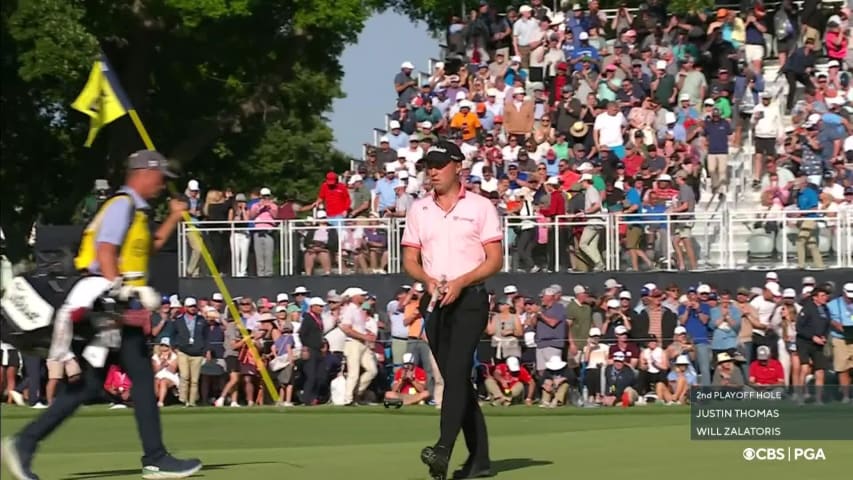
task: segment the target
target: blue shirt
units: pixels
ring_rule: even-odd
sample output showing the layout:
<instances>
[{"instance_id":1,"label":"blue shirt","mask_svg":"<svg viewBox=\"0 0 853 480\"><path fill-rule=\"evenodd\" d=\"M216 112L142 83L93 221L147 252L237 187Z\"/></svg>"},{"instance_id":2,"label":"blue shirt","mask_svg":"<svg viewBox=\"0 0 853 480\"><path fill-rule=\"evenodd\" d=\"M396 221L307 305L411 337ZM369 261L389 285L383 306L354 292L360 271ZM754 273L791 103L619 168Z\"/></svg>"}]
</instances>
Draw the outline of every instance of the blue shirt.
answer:
<instances>
[{"instance_id":1,"label":"blue shirt","mask_svg":"<svg viewBox=\"0 0 853 480\"><path fill-rule=\"evenodd\" d=\"M699 318L700 313L710 316L710 307L706 304L700 303L698 309L691 309L687 317L687 321L684 325L687 330L688 335L692 338L695 344L705 344L709 343L709 326L701 322ZM684 304L678 308L678 316L680 317L688 309Z\"/></svg>"},{"instance_id":2,"label":"blue shirt","mask_svg":"<svg viewBox=\"0 0 853 480\"><path fill-rule=\"evenodd\" d=\"M401 130L399 134L395 135L389 132L387 135L389 142L390 147L395 150L399 150L408 147L409 143L409 137L406 133Z\"/></svg>"},{"instance_id":3,"label":"blue shirt","mask_svg":"<svg viewBox=\"0 0 853 480\"><path fill-rule=\"evenodd\" d=\"M718 306L711 309L709 325L713 332L711 347L714 350L729 350L737 347L737 342L741 324L741 312L735 305L729 304L729 316L734 321L734 325L726 324L716 325L717 321L722 318L722 308Z\"/></svg>"},{"instance_id":4,"label":"blue shirt","mask_svg":"<svg viewBox=\"0 0 853 480\"><path fill-rule=\"evenodd\" d=\"M597 61L601 59L597 50L597 49L589 45L581 46L577 46L574 50L571 58L573 59L585 57L585 56ZM577 62L574 67L574 70L579 71L582 69L582 62ZM601 70L595 65L591 66L596 70Z\"/></svg>"},{"instance_id":5,"label":"blue shirt","mask_svg":"<svg viewBox=\"0 0 853 480\"><path fill-rule=\"evenodd\" d=\"M728 136L732 133L731 126L729 122L721 118L720 120L716 121L711 120L706 122L703 131L708 140L708 154L726 155L729 154Z\"/></svg>"},{"instance_id":6,"label":"blue shirt","mask_svg":"<svg viewBox=\"0 0 853 480\"><path fill-rule=\"evenodd\" d=\"M819 203L819 195L817 189L809 183L804 189L800 190L796 200L798 209L802 211L813 210L817 210ZM804 215L807 217L817 217L818 213L809 213Z\"/></svg>"},{"instance_id":7,"label":"blue shirt","mask_svg":"<svg viewBox=\"0 0 853 480\"><path fill-rule=\"evenodd\" d=\"M633 223L642 221L645 219L639 215L634 214L641 214L643 209L642 208L642 192L634 188L630 188L626 194L626 199L632 207L635 205L639 208L631 214L625 214L628 223Z\"/></svg>"},{"instance_id":8,"label":"blue shirt","mask_svg":"<svg viewBox=\"0 0 853 480\"><path fill-rule=\"evenodd\" d=\"M378 207L379 211L392 207L396 205L396 195L394 188L397 182L396 178L389 180L385 177L381 177L376 183L375 191L379 199L378 202Z\"/></svg>"},{"instance_id":9,"label":"blue shirt","mask_svg":"<svg viewBox=\"0 0 853 480\"><path fill-rule=\"evenodd\" d=\"M827 303L827 307L829 311L831 321L838 322L845 327L853 327L853 302L849 302L843 297L839 297ZM837 338L844 338L843 332L839 332L832 328L830 328L830 336Z\"/></svg>"},{"instance_id":10,"label":"blue shirt","mask_svg":"<svg viewBox=\"0 0 853 480\"><path fill-rule=\"evenodd\" d=\"M104 210L100 226L95 236L95 244L102 243L106 243L120 247L122 244L133 219L132 217L137 209L148 209L149 205L140 195L129 187L124 186L119 189L120 192L129 194L130 198L124 196L114 199ZM100 274L101 272L97 259L94 259L87 269L94 274ZM130 205L131 198L134 204L132 210Z\"/></svg>"},{"instance_id":11,"label":"blue shirt","mask_svg":"<svg viewBox=\"0 0 853 480\"><path fill-rule=\"evenodd\" d=\"M517 175L517 179L523 181L527 181L528 176L526 172L523 172L519 171ZM522 187L514 180L510 180L510 189L517 189ZM508 178L508 175L504 174L501 178Z\"/></svg>"}]
</instances>

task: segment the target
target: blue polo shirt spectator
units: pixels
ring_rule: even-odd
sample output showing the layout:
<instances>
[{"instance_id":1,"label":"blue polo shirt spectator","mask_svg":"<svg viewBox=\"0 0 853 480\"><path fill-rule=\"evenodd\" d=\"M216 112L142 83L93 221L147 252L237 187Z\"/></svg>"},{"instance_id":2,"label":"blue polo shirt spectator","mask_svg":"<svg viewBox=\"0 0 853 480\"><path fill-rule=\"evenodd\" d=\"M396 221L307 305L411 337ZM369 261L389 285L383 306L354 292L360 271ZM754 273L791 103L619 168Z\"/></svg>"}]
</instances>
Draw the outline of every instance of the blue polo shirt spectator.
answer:
<instances>
[{"instance_id":1,"label":"blue polo shirt spectator","mask_svg":"<svg viewBox=\"0 0 853 480\"><path fill-rule=\"evenodd\" d=\"M716 108L711 119L706 121L703 132L708 140L708 153L714 155L729 155L729 146L728 137L732 132L731 126L729 122L719 116L719 112Z\"/></svg>"},{"instance_id":2,"label":"blue polo shirt spectator","mask_svg":"<svg viewBox=\"0 0 853 480\"><path fill-rule=\"evenodd\" d=\"M679 317L688 311L687 319L684 325L695 344L709 344L709 325L701 321L699 315L703 314L710 317L711 310L710 306L704 303L699 303L697 307L686 305L680 305L678 311Z\"/></svg>"},{"instance_id":3,"label":"blue polo shirt spectator","mask_svg":"<svg viewBox=\"0 0 853 480\"><path fill-rule=\"evenodd\" d=\"M718 306L710 309L710 314L709 327L713 330L711 345L712 350L717 351L731 350L737 348L738 335L740 331L741 323L741 311L733 304L729 302L728 309L728 313L729 321L720 321L723 317L724 310L722 306Z\"/></svg>"},{"instance_id":4,"label":"blue polo shirt spectator","mask_svg":"<svg viewBox=\"0 0 853 480\"><path fill-rule=\"evenodd\" d=\"M845 283L842 295L834 299L827 304L831 321L839 323L843 327L853 328L853 283ZM843 331L839 331L834 328L830 328L830 334L833 339L845 340L845 336Z\"/></svg>"},{"instance_id":5,"label":"blue polo shirt spectator","mask_svg":"<svg viewBox=\"0 0 853 480\"><path fill-rule=\"evenodd\" d=\"M571 57L573 60L579 58L588 57L597 62L600 61L600 56L596 48L589 45L587 41L582 41L580 45L575 48ZM582 69L582 62L578 61L574 66L574 70L579 71ZM597 65L592 65L596 71L600 70ZM584 31L583 36L588 36ZM580 38L578 35L576 38Z\"/></svg>"},{"instance_id":6,"label":"blue polo shirt spectator","mask_svg":"<svg viewBox=\"0 0 853 480\"><path fill-rule=\"evenodd\" d=\"M396 198L395 187L398 182L396 176L389 178L387 174L386 176L376 180L375 192L378 199L378 210L381 215L384 210L395 206L396 202ZM386 173L393 173L394 165L386 165Z\"/></svg>"},{"instance_id":7,"label":"blue polo shirt spectator","mask_svg":"<svg viewBox=\"0 0 853 480\"><path fill-rule=\"evenodd\" d=\"M819 206L819 196L818 187L808 182L804 188L799 191L796 201L797 208L802 211L817 210ZM803 215L806 217L816 217L820 214L812 212L814 213L809 213Z\"/></svg>"}]
</instances>

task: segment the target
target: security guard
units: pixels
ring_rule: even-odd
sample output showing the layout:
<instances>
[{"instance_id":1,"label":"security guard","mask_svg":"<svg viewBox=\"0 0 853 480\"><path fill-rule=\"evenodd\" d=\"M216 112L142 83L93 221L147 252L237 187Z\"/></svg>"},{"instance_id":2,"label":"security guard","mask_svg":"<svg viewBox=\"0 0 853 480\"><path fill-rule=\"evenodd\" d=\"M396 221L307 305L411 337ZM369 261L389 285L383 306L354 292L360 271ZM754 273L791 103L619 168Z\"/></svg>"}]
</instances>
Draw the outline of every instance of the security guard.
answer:
<instances>
[{"instance_id":1,"label":"security guard","mask_svg":"<svg viewBox=\"0 0 853 480\"><path fill-rule=\"evenodd\" d=\"M174 231L187 204L173 198L170 203L170 214L155 233L152 239L148 224L148 200L157 198L164 188L164 176L175 177L168 169L168 161L156 151L143 150L130 155L125 185L102 205L84 232L75 265L85 276L75 284L56 316L50 358L61 359L70 354L70 311L82 307L90 307L99 296L119 283L151 294L152 289L145 287L150 254L162 247ZM196 459L186 460L176 459L167 452L163 444L159 413L153 388L154 377L144 332L141 328L124 325L122 332L122 340L117 359L133 381L132 395L137 426L143 445L142 479L186 478L199 471L203 465ZM106 369L84 353L88 362L80 380L72 383L41 416L24 428L18 436L5 438L3 442L3 459L17 480L38 480L37 476L30 470L36 446L73 414L80 405L97 397L103 385ZM150 308L148 299L139 297L143 307Z\"/></svg>"}]
</instances>

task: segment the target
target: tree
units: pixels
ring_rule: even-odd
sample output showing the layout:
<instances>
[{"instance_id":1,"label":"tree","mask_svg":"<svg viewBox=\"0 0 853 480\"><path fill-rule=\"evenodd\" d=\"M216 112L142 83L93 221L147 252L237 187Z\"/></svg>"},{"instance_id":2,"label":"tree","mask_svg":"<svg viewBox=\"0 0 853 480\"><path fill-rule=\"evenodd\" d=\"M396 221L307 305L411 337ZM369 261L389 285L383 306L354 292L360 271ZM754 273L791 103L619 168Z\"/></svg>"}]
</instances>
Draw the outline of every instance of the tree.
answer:
<instances>
[{"instance_id":1,"label":"tree","mask_svg":"<svg viewBox=\"0 0 853 480\"><path fill-rule=\"evenodd\" d=\"M93 0L23 0L2 3L4 131L0 143L3 189L0 193L0 217L7 231L24 232L37 216L47 222L66 223L80 199L90 190L94 178L107 177L114 185L120 183L126 154L143 147L128 118L123 118L102 129L92 149L82 147L89 120L68 107L82 87L100 48L106 53L158 148L182 167L185 179L198 178L207 188L231 184L240 190L262 185L274 188L279 195L289 193L312 198L323 174L329 169L343 170L348 159L331 148L333 136L323 116L340 92L341 68L337 60L348 43L354 42L373 8L381 6L381 2L354 0L281 1L277 0L157 0L139 1Z\"/></svg>"}]
</instances>

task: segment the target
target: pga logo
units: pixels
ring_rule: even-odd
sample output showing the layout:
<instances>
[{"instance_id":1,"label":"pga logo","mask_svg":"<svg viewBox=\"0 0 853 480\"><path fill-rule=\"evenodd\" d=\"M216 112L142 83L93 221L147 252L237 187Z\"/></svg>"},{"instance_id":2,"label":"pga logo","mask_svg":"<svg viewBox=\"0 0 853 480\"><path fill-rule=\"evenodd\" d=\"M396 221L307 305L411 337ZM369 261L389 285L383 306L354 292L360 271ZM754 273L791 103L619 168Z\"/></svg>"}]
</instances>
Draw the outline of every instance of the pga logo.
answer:
<instances>
[{"instance_id":1,"label":"pga logo","mask_svg":"<svg viewBox=\"0 0 853 480\"><path fill-rule=\"evenodd\" d=\"M810 448L791 447L787 448L748 448L744 449L742 454L745 461L796 461L800 460L811 461L819 461L826 460L826 456L823 448Z\"/></svg>"}]
</instances>

